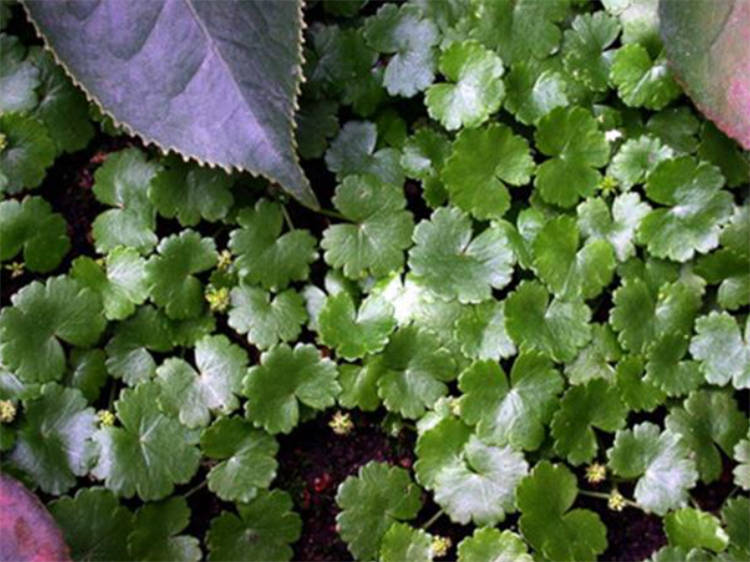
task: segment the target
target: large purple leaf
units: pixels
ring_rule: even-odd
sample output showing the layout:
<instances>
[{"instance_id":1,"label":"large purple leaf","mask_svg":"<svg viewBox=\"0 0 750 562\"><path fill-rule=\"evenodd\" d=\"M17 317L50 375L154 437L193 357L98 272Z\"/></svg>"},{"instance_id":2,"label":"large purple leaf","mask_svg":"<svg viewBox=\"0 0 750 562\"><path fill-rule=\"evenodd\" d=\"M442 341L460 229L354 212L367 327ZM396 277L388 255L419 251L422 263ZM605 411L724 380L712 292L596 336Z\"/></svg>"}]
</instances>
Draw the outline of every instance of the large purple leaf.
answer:
<instances>
[{"instance_id":1,"label":"large purple leaf","mask_svg":"<svg viewBox=\"0 0 750 562\"><path fill-rule=\"evenodd\" d=\"M28 13L58 59L84 90L118 121L146 140L204 162L259 173L280 185L306 205L316 206L316 199L297 161L293 118L301 72L301 0L25 0Z\"/></svg>"},{"instance_id":2,"label":"large purple leaf","mask_svg":"<svg viewBox=\"0 0 750 562\"><path fill-rule=\"evenodd\" d=\"M739 141L745 149L750 149L750 0L660 0L659 11L661 33L669 61L677 77L700 110L728 135Z\"/></svg>"},{"instance_id":3,"label":"large purple leaf","mask_svg":"<svg viewBox=\"0 0 750 562\"><path fill-rule=\"evenodd\" d=\"M70 560L69 552L61 531L52 517L41 502L19 482L0 472L0 561L36 561L41 562Z\"/></svg>"}]
</instances>

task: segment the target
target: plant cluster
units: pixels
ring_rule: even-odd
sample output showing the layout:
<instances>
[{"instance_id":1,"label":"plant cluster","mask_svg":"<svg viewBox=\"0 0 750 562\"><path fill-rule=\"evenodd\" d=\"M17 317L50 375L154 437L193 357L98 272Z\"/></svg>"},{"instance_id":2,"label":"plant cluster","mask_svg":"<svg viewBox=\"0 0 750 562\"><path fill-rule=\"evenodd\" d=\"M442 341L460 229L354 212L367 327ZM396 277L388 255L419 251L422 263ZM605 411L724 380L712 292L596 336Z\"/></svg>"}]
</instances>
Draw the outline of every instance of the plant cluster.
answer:
<instances>
[{"instance_id":1,"label":"plant cluster","mask_svg":"<svg viewBox=\"0 0 750 562\"><path fill-rule=\"evenodd\" d=\"M598 513L581 504L591 496L614 510L638 509L661 517L668 544L653 555L653 561L750 559L750 437L746 404L750 378L750 216L748 155L691 108L665 62L653 0L603 0L601 10L581 1L417 1L360 10L361 2L324 2L306 32L305 77L297 116L299 152L319 178L336 184L318 213L302 209L269 183L159 155L135 144L109 154L94 175L93 194L101 210L90 225L90 246L72 247L64 213L33 190L56 183L54 161L118 129L98 114L92 123L88 103L46 52L9 34L0 35L0 245L4 282L18 287L0 311L0 404L2 468L43 495L77 560L289 560L302 526L289 492L276 488L278 438L318 415L331 418L331 439L346 439L353 426L346 410L384 411L392 428L417 432L413 470L372 460L338 485L338 531L356 560L423 561L445 556L467 562L504 559L591 560L606 552L609 533ZM205 485L224 505L203 536L189 535L188 487ZM736 489L717 510L704 510L690 497L695 488L728 477ZM441 508L437 515L465 528L465 538L455 545L428 531L427 497ZM15 11L0 3L0 29Z\"/></svg>"}]
</instances>

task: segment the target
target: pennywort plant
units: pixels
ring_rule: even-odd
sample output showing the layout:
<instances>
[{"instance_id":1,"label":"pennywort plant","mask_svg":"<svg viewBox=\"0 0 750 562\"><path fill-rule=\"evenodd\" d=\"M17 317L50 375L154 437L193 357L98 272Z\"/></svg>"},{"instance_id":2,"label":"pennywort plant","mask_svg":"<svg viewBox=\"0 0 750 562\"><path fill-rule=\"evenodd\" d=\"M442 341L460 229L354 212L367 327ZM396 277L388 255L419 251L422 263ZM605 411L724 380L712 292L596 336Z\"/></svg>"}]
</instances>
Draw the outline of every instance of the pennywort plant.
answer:
<instances>
[{"instance_id":1,"label":"pennywort plant","mask_svg":"<svg viewBox=\"0 0 750 562\"><path fill-rule=\"evenodd\" d=\"M336 530L354 558L362 560L589 560L604 556L620 529L617 519L638 511L660 517L666 543L651 560L750 558L750 438L746 395L750 385L750 225L748 153L696 111L665 60L674 48L678 73L686 63L672 40L675 1L586 2L561 0L411 2L378 6L324 1L310 6L303 56L294 49L279 102L291 117L299 63L304 62L295 141L274 129L290 151L277 158L263 142L256 147L271 181L187 162L143 146L101 115L25 28L19 6L0 3L0 190L0 258L3 262L0 322L0 407L2 468L42 496L76 560L289 560L305 527L298 490L281 488L279 450L306 422L322 417L330 441L355 438L358 412L377 412L394 432L410 433L414 446L404 466L375 459L357 465L335 487ZM69 71L103 103L111 94L57 26L73 25L70 12L50 20L65 5L28 1L25 7ZM236 123L193 112L165 93L166 118L123 102L133 129L154 122L156 140L181 115L197 128L249 127L250 105ZM321 208L312 211L290 199L277 183L313 207L296 154L301 155ZM117 64L124 84L142 53L125 42ZM157 3L136 3L158 38L176 32L151 13ZM297 3L248 3L280 11L301 29ZM60 197L69 166L94 174ZM197 14L174 17L190 33L196 17L218 22L208 3ZM703 502L697 491L731 482L717 503ZM280 15L262 34L266 41L286 25ZM193 506L198 495L217 507L211 516ZM214 148L230 153L237 139L228 133ZM701 107L716 92L714 83L694 98ZM85 16L94 30L104 16L96 9ZM434 529L452 528L453 541Z\"/></svg>"}]
</instances>

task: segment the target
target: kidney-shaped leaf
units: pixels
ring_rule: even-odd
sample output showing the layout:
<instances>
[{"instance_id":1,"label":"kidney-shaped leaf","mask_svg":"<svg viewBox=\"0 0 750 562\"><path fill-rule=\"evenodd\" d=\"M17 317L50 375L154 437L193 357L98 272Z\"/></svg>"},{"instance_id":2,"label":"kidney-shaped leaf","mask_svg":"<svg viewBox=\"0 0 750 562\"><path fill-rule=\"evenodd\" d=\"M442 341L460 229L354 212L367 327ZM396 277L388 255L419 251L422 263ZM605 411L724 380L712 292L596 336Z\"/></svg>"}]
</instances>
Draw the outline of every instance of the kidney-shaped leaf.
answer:
<instances>
[{"instance_id":1,"label":"kidney-shaped leaf","mask_svg":"<svg viewBox=\"0 0 750 562\"><path fill-rule=\"evenodd\" d=\"M296 158L293 131L295 99L301 76L301 0L282 2L172 2L165 0L138 2L72 0L68 2L30 1L26 4L28 12L58 58L79 84L109 113L145 139L201 161L259 173L280 184L303 203L316 207L316 200Z\"/></svg>"},{"instance_id":2,"label":"kidney-shaped leaf","mask_svg":"<svg viewBox=\"0 0 750 562\"><path fill-rule=\"evenodd\" d=\"M660 0L659 15L662 36L669 62L688 93L698 107L726 133L740 142L746 149L750 149L750 77L746 69L750 66L750 51L747 47L750 37L750 3L744 0L728 0L721 2L710 0L694 0L688 3L681 0Z\"/></svg>"}]
</instances>

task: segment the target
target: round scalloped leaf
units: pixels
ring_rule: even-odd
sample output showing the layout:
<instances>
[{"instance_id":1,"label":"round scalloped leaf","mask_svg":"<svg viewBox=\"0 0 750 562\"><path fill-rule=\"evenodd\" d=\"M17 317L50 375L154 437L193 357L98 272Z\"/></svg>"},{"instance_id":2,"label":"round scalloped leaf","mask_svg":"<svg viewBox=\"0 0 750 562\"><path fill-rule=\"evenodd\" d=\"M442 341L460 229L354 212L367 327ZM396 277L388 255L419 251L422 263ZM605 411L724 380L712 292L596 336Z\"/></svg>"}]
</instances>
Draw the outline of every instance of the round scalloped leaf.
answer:
<instances>
[{"instance_id":1,"label":"round scalloped leaf","mask_svg":"<svg viewBox=\"0 0 750 562\"><path fill-rule=\"evenodd\" d=\"M36 90L40 83L38 70L27 55L27 49L17 37L3 33L0 37L0 113L26 112L34 108L38 102Z\"/></svg>"},{"instance_id":2,"label":"round scalloped leaf","mask_svg":"<svg viewBox=\"0 0 750 562\"><path fill-rule=\"evenodd\" d=\"M750 388L750 322L746 321L744 334L741 330L736 318L725 312L718 312L714 311L707 315L697 319L695 325L695 334L690 345L690 352L693 357L701 362L701 369L709 383L724 386L731 380L735 389Z\"/></svg>"},{"instance_id":3,"label":"round scalloped leaf","mask_svg":"<svg viewBox=\"0 0 750 562\"><path fill-rule=\"evenodd\" d=\"M12 307L4 307L0 313L0 359L4 365L26 382L44 382L58 379L62 376L65 365L65 354L59 340L75 345L85 347L92 345L98 340L106 325L99 295L74 280L64 276L47 278L46 284L35 281L27 285L11 297Z\"/></svg>"},{"instance_id":4,"label":"round scalloped leaf","mask_svg":"<svg viewBox=\"0 0 750 562\"><path fill-rule=\"evenodd\" d=\"M733 451L733 457L738 463L733 472L735 484L746 490L750 490L750 430L747 436L736 444Z\"/></svg>"},{"instance_id":5,"label":"round scalloped leaf","mask_svg":"<svg viewBox=\"0 0 750 562\"><path fill-rule=\"evenodd\" d=\"M245 408L247 417L258 426L263 426L270 434L288 433L298 424L300 416L300 404L315 410L322 410L333 405L340 389L337 379L336 364L330 359L321 357L320 352L313 345L300 343L293 349L285 344L281 344L262 354L259 365L252 366L243 381L243 393L248 399Z\"/></svg>"},{"instance_id":6,"label":"round scalloped leaf","mask_svg":"<svg viewBox=\"0 0 750 562\"><path fill-rule=\"evenodd\" d=\"M63 534L40 500L30 492L19 482L0 472L0 532L2 536L0 550L3 560L31 561L36 560L52 560L64 562L70 560L70 550L63 539Z\"/></svg>"},{"instance_id":7,"label":"round scalloped leaf","mask_svg":"<svg viewBox=\"0 0 750 562\"><path fill-rule=\"evenodd\" d=\"M554 465L545 460L538 463L527 477L523 479L517 488L517 504L522 514L519 521L519 525L524 538L536 549L550 560L585 560L594 559L607 548L606 528L596 513L586 509L570 509L579 493L574 475L565 465Z\"/></svg>"},{"instance_id":8,"label":"round scalloped leaf","mask_svg":"<svg viewBox=\"0 0 750 562\"><path fill-rule=\"evenodd\" d=\"M115 495L110 491L100 487L80 488L74 497L65 496L50 503L49 509L64 533L66 542L70 545L71 555L74 560L92 561L97 560L119 560L127 550L127 537L132 529L133 515L127 508L121 505Z\"/></svg>"},{"instance_id":9,"label":"round scalloped leaf","mask_svg":"<svg viewBox=\"0 0 750 562\"><path fill-rule=\"evenodd\" d=\"M226 510L211 521L206 540L209 552L208 560L212 561L261 562L290 560L294 554L290 545L300 537L302 522L298 514L292 511L292 500L286 492L278 490L267 491L263 490L249 503L236 504L237 515Z\"/></svg>"},{"instance_id":10,"label":"round scalloped leaf","mask_svg":"<svg viewBox=\"0 0 750 562\"><path fill-rule=\"evenodd\" d=\"M680 436L668 430L659 433L659 427L649 422L645 422L617 432L613 446L607 451L608 465L615 475L630 479L639 477L634 493L636 501L646 510L652 511L658 515L664 515L671 509L682 507L687 503L688 491L696 484L698 477L695 461L690 458L691 452Z\"/></svg>"},{"instance_id":11,"label":"round scalloped leaf","mask_svg":"<svg viewBox=\"0 0 750 562\"><path fill-rule=\"evenodd\" d=\"M220 462L211 467L207 477L209 489L222 499L228 501L248 502L257 496L259 490L268 486L276 475L277 463L275 457L278 450L278 445L275 439L262 430L254 429L249 422L237 417L229 418L222 417L201 433L200 444L203 454Z\"/></svg>"},{"instance_id":12,"label":"round scalloped leaf","mask_svg":"<svg viewBox=\"0 0 750 562\"><path fill-rule=\"evenodd\" d=\"M53 163L55 155L55 146L46 129L39 121L31 117L15 113L3 113L0 117L0 172L0 193L17 193L26 188L33 188L39 186L44 178L46 169Z\"/></svg>"},{"instance_id":13,"label":"round scalloped leaf","mask_svg":"<svg viewBox=\"0 0 750 562\"><path fill-rule=\"evenodd\" d=\"M661 0L659 7L660 30L669 61L687 92L699 108L726 133L740 142L746 149L750 149L750 78L746 70L750 65L750 51L746 48L750 39L750 4L743 0L728 0L718 3L712 0L694 0L688 3L678 0Z\"/></svg>"},{"instance_id":14,"label":"round scalloped leaf","mask_svg":"<svg viewBox=\"0 0 750 562\"><path fill-rule=\"evenodd\" d=\"M21 202L11 199L0 202L0 260L5 261L15 257L19 252L23 251L24 266L31 271L44 273L56 269L71 246L67 233L67 224L62 215L53 212L48 202L40 197L25 197Z\"/></svg>"},{"instance_id":15,"label":"round scalloped leaf","mask_svg":"<svg viewBox=\"0 0 750 562\"><path fill-rule=\"evenodd\" d=\"M202 559L202 554L199 540L191 536L178 534L189 525L191 512L184 497L176 496L157 503L148 503L141 507L135 514L133 530L128 537L128 547L129 553L133 560L148 561L178 560L182 562L197 562Z\"/></svg>"},{"instance_id":16,"label":"round scalloped leaf","mask_svg":"<svg viewBox=\"0 0 750 562\"><path fill-rule=\"evenodd\" d=\"M93 445L90 440L96 429L96 417L93 408L89 407L83 395L76 389L63 387L52 383L43 387L40 396L34 400L24 401L25 415L17 433L16 444L9 457L11 464L33 477L33 481L45 492L57 495L64 493L76 484L76 476L84 476L94 455Z\"/></svg>"},{"instance_id":17,"label":"round scalloped leaf","mask_svg":"<svg viewBox=\"0 0 750 562\"><path fill-rule=\"evenodd\" d=\"M376 149L376 144L378 136L376 124L368 121L349 121L342 128L337 136L331 143L325 155L325 161L328 169L336 174L337 179L341 180L347 176L357 174L370 174L375 176L385 183L399 186L403 184L404 176L400 163L400 154L398 150L388 147Z\"/></svg>"},{"instance_id":18,"label":"round scalloped leaf","mask_svg":"<svg viewBox=\"0 0 750 562\"><path fill-rule=\"evenodd\" d=\"M718 552L725 550L729 542L729 537L726 531L722 528L719 520L709 513L688 507L671 512L665 516L663 523L665 532L670 545L689 549L698 548L703 548Z\"/></svg>"},{"instance_id":19,"label":"round scalloped leaf","mask_svg":"<svg viewBox=\"0 0 750 562\"><path fill-rule=\"evenodd\" d=\"M736 498L728 499L724 504L721 511L721 516L726 528L726 531L730 538L729 553L734 559L750 559L750 499L746 497L738 497Z\"/></svg>"},{"instance_id":20,"label":"round scalloped leaf","mask_svg":"<svg viewBox=\"0 0 750 562\"><path fill-rule=\"evenodd\" d=\"M384 535L381 543L379 561L384 562L430 562L433 558L432 547L432 536L421 529L416 529L405 523L397 522L392 524L388 531Z\"/></svg>"},{"instance_id":21,"label":"round scalloped leaf","mask_svg":"<svg viewBox=\"0 0 750 562\"><path fill-rule=\"evenodd\" d=\"M171 494L175 484L188 483L198 468L200 454L196 446L198 435L182 426L177 419L163 414L158 407L159 385L154 382L145 382L132 389L124 389L114 406L121 426L104 426L97 431L93 437L99 448L97 463L90 471L97 478L105 480L105 486L119 495L128 498L136 494L144 501L161 499Z\"/></svg>"},{"instance_id":22,"label":"round scalloped leaf","mask_svg":"<svg viewBox=\"0 0 750 562\"><path fill-rule=\"evenodd\" d=\"M80 0L66 4L32 1L25 5L35 24L66 69L109 114L148 141L208 163L260 173L278 183L307 206L317 207L316 199L298 163L295 152L293 117L301 74L301 2L221 3L170 3L165 0L145 3L90 4ZM126 23L142 22L136 29Z\"/></svg>"},{"instance_id":23,"label":"round scalloped leaf","mask_svg":"<svg viewBox=\"0 0 750 562\"><path fill-rule=\"evenodd\" d=\"M357 476L350 476L339 486L336 497L336 502L341 510L336 519L342 539L346 542L349 550L357 559L364 560L376 558L383 537L393 523L414 518L421 508L420 489L412 481L408 472L402 468L372 461L359 469Z\"/></svg>"},{"instance_id":24,"label":"round scalloped leaf","mask_svg":"<svg viewBox=\"0 0 750 562\"><path fill-rule=\"evenodd\" d=\"M501 531L493 527L485 527L474 530L473 535L462 540L458 545L458 562L480 562L495 561L532 562L533 558L528 552L528 548L523 539L516 534L508 530Z\"/></svg>"}]
</instances>

